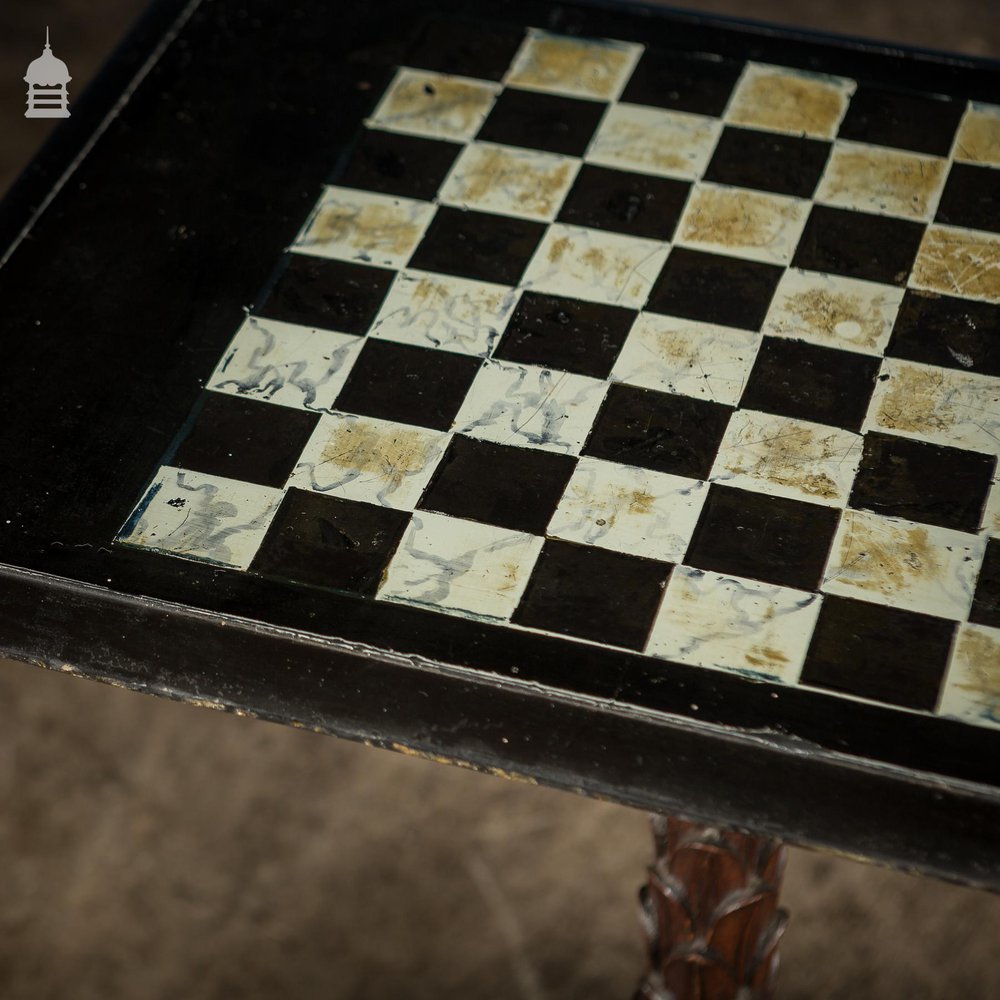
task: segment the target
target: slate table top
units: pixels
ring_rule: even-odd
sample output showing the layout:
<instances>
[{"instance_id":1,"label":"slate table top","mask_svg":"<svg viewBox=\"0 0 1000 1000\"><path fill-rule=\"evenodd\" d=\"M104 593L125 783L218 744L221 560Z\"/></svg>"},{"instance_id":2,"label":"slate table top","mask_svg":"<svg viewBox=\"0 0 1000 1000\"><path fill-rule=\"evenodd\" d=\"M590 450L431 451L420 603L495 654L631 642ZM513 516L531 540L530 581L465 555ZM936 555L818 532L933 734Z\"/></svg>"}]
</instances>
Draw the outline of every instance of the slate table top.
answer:
<instances>
[{"instance_id":1,"label":"slate table top","mask_svg":"<svg viewBox=\"0 0 1000 1000\"><path fill-rule=\"evenodd\" d=\"M987 887L1000 888L1000 240L1000 69L984 62L634 7L498 2L485 19L469 2L386 3L363 10L232 1L155 4L0 207L0 306L6 423L0 442L0 652L67 672L636 805L723 822Z\"/></svg>"}]
</instances>

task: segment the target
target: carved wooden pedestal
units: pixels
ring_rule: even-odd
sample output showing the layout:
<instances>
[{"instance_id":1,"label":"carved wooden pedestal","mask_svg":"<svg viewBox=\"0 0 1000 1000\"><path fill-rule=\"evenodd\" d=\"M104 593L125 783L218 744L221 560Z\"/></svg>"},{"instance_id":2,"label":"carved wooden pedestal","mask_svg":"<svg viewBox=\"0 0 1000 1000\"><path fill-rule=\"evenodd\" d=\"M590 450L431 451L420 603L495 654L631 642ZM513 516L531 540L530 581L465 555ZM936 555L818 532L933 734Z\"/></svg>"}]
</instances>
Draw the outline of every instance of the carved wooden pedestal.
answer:
<instances>
[{"instance_id":1,"label":"carved wooden pedestal","mask_svg":"<svg viewBox=\"0 0 1000 1000\"><path fill-rule=\"evenodd\" d=\"M778 964L777 946L787 922L787 913L777 907L786 851L779 841L668 817L652 816L656 858L647 883L640 891L641 918L648 940L649 969L633 1000L764 1000L771 997Z\"/></svg>"}]
</instances>

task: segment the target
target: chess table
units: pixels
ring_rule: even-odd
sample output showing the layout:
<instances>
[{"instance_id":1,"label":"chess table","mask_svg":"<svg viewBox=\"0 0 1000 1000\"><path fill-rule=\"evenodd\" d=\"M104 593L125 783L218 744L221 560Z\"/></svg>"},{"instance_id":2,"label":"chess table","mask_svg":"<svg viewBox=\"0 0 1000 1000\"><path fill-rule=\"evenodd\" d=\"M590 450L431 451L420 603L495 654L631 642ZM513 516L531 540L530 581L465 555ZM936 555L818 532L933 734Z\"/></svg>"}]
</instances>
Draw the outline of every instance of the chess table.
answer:
<instances>
[{"instance_id":1,"label":"chess table","mask_svg":"<svg viewBox=\"0 0 1000 1000\"><path fill-rule=\"evenodd\" d=\"M657 860L641 898L651 957L643 997L767 995L784 917L775 907L784 842L811 846L995 890L1000 886L1000 70L987 62L625 5L449 0L355 4L167 1L153 5L0 208L0 302L6 423L0 438L0 653L69 673L636 806L656 813Z\"/></svg>"}]
</instances>

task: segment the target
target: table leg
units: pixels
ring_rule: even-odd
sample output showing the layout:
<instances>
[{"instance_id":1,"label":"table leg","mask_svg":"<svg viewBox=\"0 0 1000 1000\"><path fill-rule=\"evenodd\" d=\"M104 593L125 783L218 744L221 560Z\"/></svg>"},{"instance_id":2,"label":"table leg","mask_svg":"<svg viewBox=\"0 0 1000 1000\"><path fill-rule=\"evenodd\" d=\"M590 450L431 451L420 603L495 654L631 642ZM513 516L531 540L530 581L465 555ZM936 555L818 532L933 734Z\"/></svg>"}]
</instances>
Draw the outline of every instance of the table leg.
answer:
<instances>
[{"instance_id":1,"label":"table leg","mask_svg":"<svg viewBox=\"0 0 1000 1000\"><path fill-rule=\"evenodd\" d=\"M640 890L640 912L648 946L649 969L632 1000L765 1000L772 997L778 962L778 944L787 923L787 912L777 906L786 853L780 841L671 817L652 815L656 857L646 885Z\"/></svg>"}]
</instances>

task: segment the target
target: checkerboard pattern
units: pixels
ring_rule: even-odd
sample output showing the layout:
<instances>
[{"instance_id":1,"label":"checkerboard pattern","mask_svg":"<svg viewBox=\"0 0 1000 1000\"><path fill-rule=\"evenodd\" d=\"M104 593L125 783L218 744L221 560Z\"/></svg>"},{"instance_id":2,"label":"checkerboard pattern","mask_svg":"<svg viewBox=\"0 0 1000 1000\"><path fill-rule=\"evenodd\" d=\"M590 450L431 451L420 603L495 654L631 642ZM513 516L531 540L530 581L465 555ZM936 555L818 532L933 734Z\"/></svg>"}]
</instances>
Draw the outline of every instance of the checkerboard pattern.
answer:
<instances>
[{"instance_id":1,"label":"checkerboard pattern","mask_svg":"<svg viewBox=\"0 0 1000 1000\"><path fill-rule=\"evenodd\" d=\"M874 88L845 78L530 30L511 34L451 27L447 44L419 43L378 100L336 181L323 190L261 306L237 330L180 442L119 534L119 542L253 573L805 687L1000 727L1000 182L1000 108Z\"/></svg>"}]
</instances>

